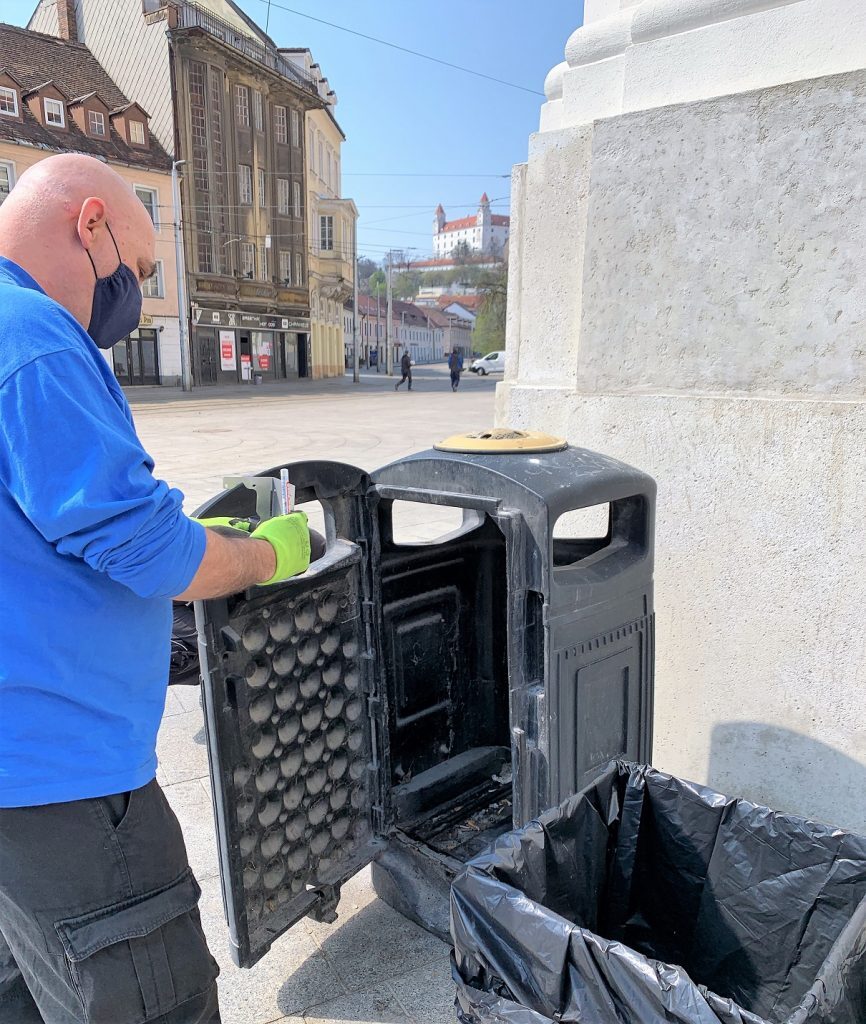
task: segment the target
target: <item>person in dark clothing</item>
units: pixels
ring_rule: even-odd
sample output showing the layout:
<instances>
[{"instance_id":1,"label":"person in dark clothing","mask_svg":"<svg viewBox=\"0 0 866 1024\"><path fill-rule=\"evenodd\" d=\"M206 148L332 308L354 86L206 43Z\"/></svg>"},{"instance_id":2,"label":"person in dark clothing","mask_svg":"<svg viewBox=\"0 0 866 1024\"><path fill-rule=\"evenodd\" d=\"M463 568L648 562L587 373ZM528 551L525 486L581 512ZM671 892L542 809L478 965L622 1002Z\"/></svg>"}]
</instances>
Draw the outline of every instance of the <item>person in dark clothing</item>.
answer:
<instances>
[{"instance_id":1,"label":"person in dark clothing","mask_svg":"<svg viewBox=\"0 0 866 1024\"><path fill-rule=\"evenodd\" d=\"M456 391L459 386L464 363L462 353L455 349L449 356L448 363L450 374L452 391Z\"/></svg>"},{"instance_id":2,"label":"person in dark clothing","mask_svg":"<svg viewBox=\"0 0 866 1024\"><path fill-rule=\"evenodd\" d=\"M411 358L408 352L404 351L400 362L402 376L401 380L395 385L395 391L399 389L402 384L408 380L408 390L412 391L412 374L411 369L412 363Z\"/></svg>"}]
</instances>

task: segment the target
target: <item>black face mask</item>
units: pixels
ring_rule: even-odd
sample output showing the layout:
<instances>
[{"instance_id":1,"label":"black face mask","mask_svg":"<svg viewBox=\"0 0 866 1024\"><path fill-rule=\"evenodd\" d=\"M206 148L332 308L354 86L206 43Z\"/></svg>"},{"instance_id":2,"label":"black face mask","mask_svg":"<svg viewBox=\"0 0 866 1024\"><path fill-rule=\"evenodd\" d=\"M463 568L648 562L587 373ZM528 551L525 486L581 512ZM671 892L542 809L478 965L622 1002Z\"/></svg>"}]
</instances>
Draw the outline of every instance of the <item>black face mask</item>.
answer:
<instances>
[{"instance_id":1,"label":"black face mask","mask_svg":"<svg viewBox=\"0 0 866 1024\"><path fill-rule=\"evenodd\" d=\"M108 349L136 329L140 321L142 305L142 294L136 275L123 263L110 226L106 225L118 256L119 266L112 274L103 278L99 277L89 250L85 250L93 268L96 281L93 298L91 318L88 327L88 333L100 349Z\"/></svg>"}]
</instances>

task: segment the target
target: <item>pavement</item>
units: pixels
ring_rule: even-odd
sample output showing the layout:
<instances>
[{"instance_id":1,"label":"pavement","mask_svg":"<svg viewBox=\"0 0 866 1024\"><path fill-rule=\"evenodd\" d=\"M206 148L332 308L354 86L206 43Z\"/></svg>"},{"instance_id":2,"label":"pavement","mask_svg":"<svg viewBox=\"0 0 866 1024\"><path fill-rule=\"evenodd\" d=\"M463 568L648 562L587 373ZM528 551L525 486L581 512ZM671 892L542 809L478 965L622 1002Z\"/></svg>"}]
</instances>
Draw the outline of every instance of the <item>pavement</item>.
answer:
<instances>
[{"instance_id":1,"label":"pavement","mask_svg":"<svg viewBox=\"0 0 866 1024\"><path fill-rule=\"evenodd\" d=\"M221 967L220 998L224 1024L263 1024L297 1022L366 1022L386 1024L443 1024L456 1020L448 947L376 899L367 869L344 886L336 923L326 926L305 918L278 941L256 967L243 971L231 964L223 912L203 724L198 687L170 687L158 742L158 778L183 827L191 865L202 888L201 913L210 946ZM357 385L350 378L330 381L203 388L188 394L172 389L144 388L127 390L138 432L156 463L156 474L183 490L189 513L221 488L223 474L252 472L284 462L314 458L338 460L370 470L428 446L450 434L492 426L495 380L466 374L458 392L452 394L446 369L417 367L413 392L394 393L395 378L366 373ZM415 536L432 536L451 528L447 511L434 506L410 506L403 527Z\"/></svg>"}]
</instances>

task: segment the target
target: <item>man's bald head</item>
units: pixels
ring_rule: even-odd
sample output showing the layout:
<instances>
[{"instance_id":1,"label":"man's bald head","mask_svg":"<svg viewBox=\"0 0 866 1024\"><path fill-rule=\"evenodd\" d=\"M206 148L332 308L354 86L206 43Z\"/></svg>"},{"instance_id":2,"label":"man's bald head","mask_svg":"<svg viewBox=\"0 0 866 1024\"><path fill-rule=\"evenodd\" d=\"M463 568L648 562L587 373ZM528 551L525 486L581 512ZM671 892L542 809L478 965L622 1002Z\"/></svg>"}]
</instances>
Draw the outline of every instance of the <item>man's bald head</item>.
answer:
<instances>
[{"instance_id":1,"label":"man's bald head","mask_svg":"<svg viewBox=\"0 0 866 1024\"><path fill-rule=\"evenodd\" d=\"M0 254L20 265L86 329L90 319L96 274L105 278L119 266L111 235L113 235L122 259L142 283L153 272L155 236L151 218L129 185L108 165L85 155L62 154L40 161L24 172L0 209Z\"/></svg>"}]
</instances>

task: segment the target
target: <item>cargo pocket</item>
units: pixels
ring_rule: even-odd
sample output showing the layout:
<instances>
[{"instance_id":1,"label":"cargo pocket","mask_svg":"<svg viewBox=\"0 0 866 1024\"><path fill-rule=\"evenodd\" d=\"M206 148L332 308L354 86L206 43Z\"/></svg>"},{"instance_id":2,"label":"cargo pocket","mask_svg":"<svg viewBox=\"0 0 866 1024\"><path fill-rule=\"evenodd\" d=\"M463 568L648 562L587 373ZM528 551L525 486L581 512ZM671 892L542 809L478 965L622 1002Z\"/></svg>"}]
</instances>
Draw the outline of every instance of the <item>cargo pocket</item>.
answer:
<instances>
[{"instance_id":1,"label":"cargo pocket","mask_svg":"<svg viewBox=\"0 0 866 1024\"><path fill-rule=\"evenodd\" d=\"M170 1011L198 995L209 990L220 970L207 949L197 908L200 889L189 868L179 878L167 886L87 914L56 922L55 927L66 953L73 983L82 1002L86 1024L141 1024Z\"/></svg>"}]
</instances>

